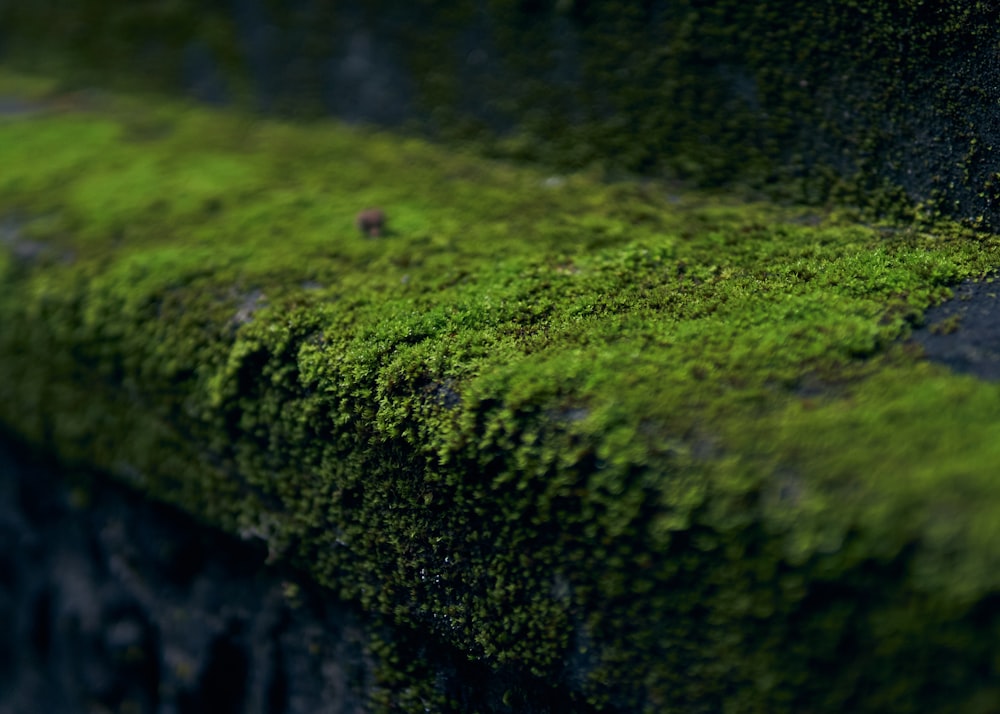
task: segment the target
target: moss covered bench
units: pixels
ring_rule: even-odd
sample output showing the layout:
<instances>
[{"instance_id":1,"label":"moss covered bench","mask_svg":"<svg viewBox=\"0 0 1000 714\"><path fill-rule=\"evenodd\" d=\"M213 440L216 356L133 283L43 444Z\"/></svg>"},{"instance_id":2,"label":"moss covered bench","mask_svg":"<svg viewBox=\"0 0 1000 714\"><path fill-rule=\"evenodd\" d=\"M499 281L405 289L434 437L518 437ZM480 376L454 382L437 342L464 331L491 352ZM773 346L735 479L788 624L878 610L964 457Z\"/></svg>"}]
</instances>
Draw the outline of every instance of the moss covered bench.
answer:
<instances>
[{"instance_id":1,"label":"moss covered bench","mask_svg":"<svg viewBox=\"0 0 1000 714\"><path fill-rule=\"evenodd\" d=\"M414 139L321 122L296 125L147 98L60 92L47 81L6 74L0 80L8 108L0 128L0 423L31 443L52 449L67 463L85 463L231 534L266 541L270 560L291 563L336 598L356 603L388 626L407 628L497 672L535 677L565 692L565 710L676 712L991 712L1000 708L1000 388L929 363L908 338L927 308L949 297L959 280L986 277L1000 261L998 237L914 213L911 222L884 225L853 212L758 203L649 181L607 182L594 173L560 175L444 150ZM397 698L377 706L409 711L454 709L419 662L397 662ZM377 238L359 232L354 217L369 206L381 206L387 221Z\"/></svg>"}]
</instances>

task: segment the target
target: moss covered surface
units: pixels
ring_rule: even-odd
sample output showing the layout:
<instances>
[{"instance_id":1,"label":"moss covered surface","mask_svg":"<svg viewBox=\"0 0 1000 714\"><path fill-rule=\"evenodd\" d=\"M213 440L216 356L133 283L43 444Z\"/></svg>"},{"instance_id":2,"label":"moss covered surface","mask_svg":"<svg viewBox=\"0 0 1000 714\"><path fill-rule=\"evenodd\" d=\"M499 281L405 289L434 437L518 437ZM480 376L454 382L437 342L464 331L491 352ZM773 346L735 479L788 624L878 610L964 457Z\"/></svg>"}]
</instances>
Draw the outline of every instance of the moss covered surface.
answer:
<instances>
[{"instance_id":1,"label":"moss covered surface","mask_svg":"<svg viewBox=\"0 0 1000 714\"><path fill-rule=\"evenodd\" d=\"M80 80L184 91L211 101L247 100L269 111L336 115L391 124L409 122L438 136L477 142L498 156L526 158L577 169L593 164L720 187L744 184L806 202L837 201L892 206L898 194L996 230L1000 223L1000 182L996 154L1000 139L996 108L1000 95L1000 29L993 0L713 0L466 0L444 3L392 0L271 2L267 0L54 0L0 5L0 53L23 66Z\"/></svg>"},{"instance_id":2,"label":"moss covered surface","mask_svg":"<svg viewBox=\"0 0 1000 714\"><path fill-rule=\"evenodd\" d=\"M296 125L106 94L57 95L44 82L3 75L0 91L41 100L45 112L0 120L0 419L28 439L90 464L233 533L266 540L273 559L290 559L335 594L503 673L536 676L568 691L566 707L668 712L987 712L997 710L1000 568L1000 388L925 363L905 340L912 326L962 278L986 276L1000 261L1000 239L915 214L907 224L868 225L855 215L735 201L654 182L607 183L587 173L555 176L388 135L330 124ZM386 671L384 710L447 709L431 673L403 660ZM390 231L378 240L363 238L352 224L355 212L372 204L387 210Z\"/></svg>"}]
</instances>

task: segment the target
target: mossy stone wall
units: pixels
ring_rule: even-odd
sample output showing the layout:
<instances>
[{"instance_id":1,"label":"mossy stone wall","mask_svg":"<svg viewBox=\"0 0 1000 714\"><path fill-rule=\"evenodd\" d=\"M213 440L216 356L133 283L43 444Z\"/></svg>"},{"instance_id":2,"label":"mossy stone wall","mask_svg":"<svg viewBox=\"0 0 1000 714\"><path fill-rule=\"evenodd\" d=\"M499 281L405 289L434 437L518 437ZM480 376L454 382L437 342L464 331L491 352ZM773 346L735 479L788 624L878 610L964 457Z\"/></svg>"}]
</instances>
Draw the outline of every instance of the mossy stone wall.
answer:
<instances>
[{"instance_id":1,"label":"mossy stone wall","mask_svg":"<svg viewBox=\"0 0 1000 714\"><path fill-rule=\"evenodd\" d=\"M551 700L553 711L696 712L991 712L1000 708L998 660L1000 389L928 364L904 341L924 309L948 296L955 282L988 274L1000 261L1000 239L972 228L928 220L910 225L864 225L849 213L743 203L718 195L679 193L672 182L608 182L588 174L556 175L406 138L324 122L292 123L109 93L67 95L44 81L0 74L0 87L27 109L0 121L0 415L4 427L71 462L85 463L233 534L264 543L272 561L292 564L393 632L409 632L490 679L509 712ZM398 635L377 646L385 694L373 711L464 711L423 659L405 658ZM359 207L384 206L391 220L383 239L365 239L352 224Z\"/></svg>"},{"instance_id":2,"label":"mossy stone wall","mask_svg":"<svg viewBox=\"0 0 1000 714\"><path fill-rule=\"evenodd\" d=\"M104 3L5 4L0 16L6 58L68 79L192 92L205 100L250 102L267 111L378 121L476 145L483 153L565 167L592 167L764 191L791 201L854 203L892 212L904 197L930 203L911 227L856 225L840 216L677 196L674 183L603 184L591 175L554 176L376 134L266 121L99 95L78 97L86 112L67 110L60 91L38 91L39 117L1 124L0 419L23 438L95 466L214 525L255 540L392 626L414 630L511 683L505 705L513 711L541 681L579 710L694 712L995 711L997 663L997 389L934 370L899 341L962 278L981 277L997 265L998 240L974 229L996 223L996 32L990 2L463 3ZM419 663L397 657L388 643L385 707L461 709ZM350 222L369 203L387 207L394 236L363 241ZM934 222L937 209L966 217L965 228Z\"/></svg>"},{"instance_id":3,"label":"mossy stone wall","mask_svg":"<svg viewBox=\"0 0 1000 714\"><path fill-rule=\"evenodd\" d=\"M598 165L719 185L743 184L794 200L850 202L892 211L902 197L993 227L1000 223L1000 112L1000 33L995 3L986 0L762 1L475 0L446 3L386 1L339 3L309 0L286 4L264 0L137 2L51 0L46 3L9 3L0 10L0 38L5 56L27 67L59 67L65 74L188 91L211 101L248 100L267 110L310 114L330 112L349 119L410 126L447 138L478 142L486 151L573 167Z\"/></svg>"}]
</instances>

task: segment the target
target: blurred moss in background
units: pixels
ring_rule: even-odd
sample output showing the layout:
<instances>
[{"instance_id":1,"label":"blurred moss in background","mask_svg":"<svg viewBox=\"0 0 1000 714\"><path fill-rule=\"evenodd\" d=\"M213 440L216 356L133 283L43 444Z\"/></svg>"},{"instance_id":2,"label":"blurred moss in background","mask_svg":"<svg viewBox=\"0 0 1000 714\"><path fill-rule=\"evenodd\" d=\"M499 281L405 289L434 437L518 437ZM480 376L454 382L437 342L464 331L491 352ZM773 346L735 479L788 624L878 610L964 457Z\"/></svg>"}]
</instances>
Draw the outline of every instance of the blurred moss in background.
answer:
<instances>
[{"instance_id":1,"label":"blurred moss in background","mask_svg":"<svg viewBox=\"0 0 1000 714\"><path fill-rule=\"evenodd\" d=\"M348 120L407 127L442 139L468 142L490 154L527 159L570 169L597 165L606 170L689 180L701 186L741 187L795 202L846 202L893 214L905 203L920 203L990 228L1000 221L1000 175L993 147L1000 143L1000 30L993 2L969 0L766 1L472 0L438 3L422 0L329 1L209 0L53 0L0 5L0 52L14 68L55 72L67 80L185 92L206 101L247 103L261 110L301 116L332 114Z\"/></svg>"}]
</instances>

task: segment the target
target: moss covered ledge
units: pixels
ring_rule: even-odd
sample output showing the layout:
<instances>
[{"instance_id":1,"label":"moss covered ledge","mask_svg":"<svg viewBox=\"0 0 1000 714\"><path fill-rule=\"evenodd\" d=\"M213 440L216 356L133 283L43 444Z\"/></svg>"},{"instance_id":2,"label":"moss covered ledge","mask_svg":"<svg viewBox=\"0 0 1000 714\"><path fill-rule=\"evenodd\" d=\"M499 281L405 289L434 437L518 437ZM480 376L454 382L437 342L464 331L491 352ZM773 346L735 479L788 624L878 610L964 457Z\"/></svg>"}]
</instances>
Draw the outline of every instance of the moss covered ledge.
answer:
<instances>
[{"instance_id":1,"label":"moss covered ledge","mask_svg":"<svg viewBox=\"0 0 1000 714\"><path fill-rule=\"evenodd\" d=\"M0 120L0 420L25 438L112 475L234 534L267 540L272 559L289 559L337 596L504 673L540 677L568 691L566 709L661 712L990 712L999 708L1000 566L1000 388L930 365L906 340L913 326L963 278L984 277L1000 262L1000 240L967 228L920 219L887 227L841 211L816 212L690 192L654 182L605 184L596 175L557 176L439 149L415 140L324 123L294 125L145 99L57 92L43 81L2 75L0 91L36 108ZM401 661L387 677L385 710L454 709L419 663ZM358 209L381 205L390 217L386 236L368 240L352 225Z\"/></svg>"}]
</instances>

